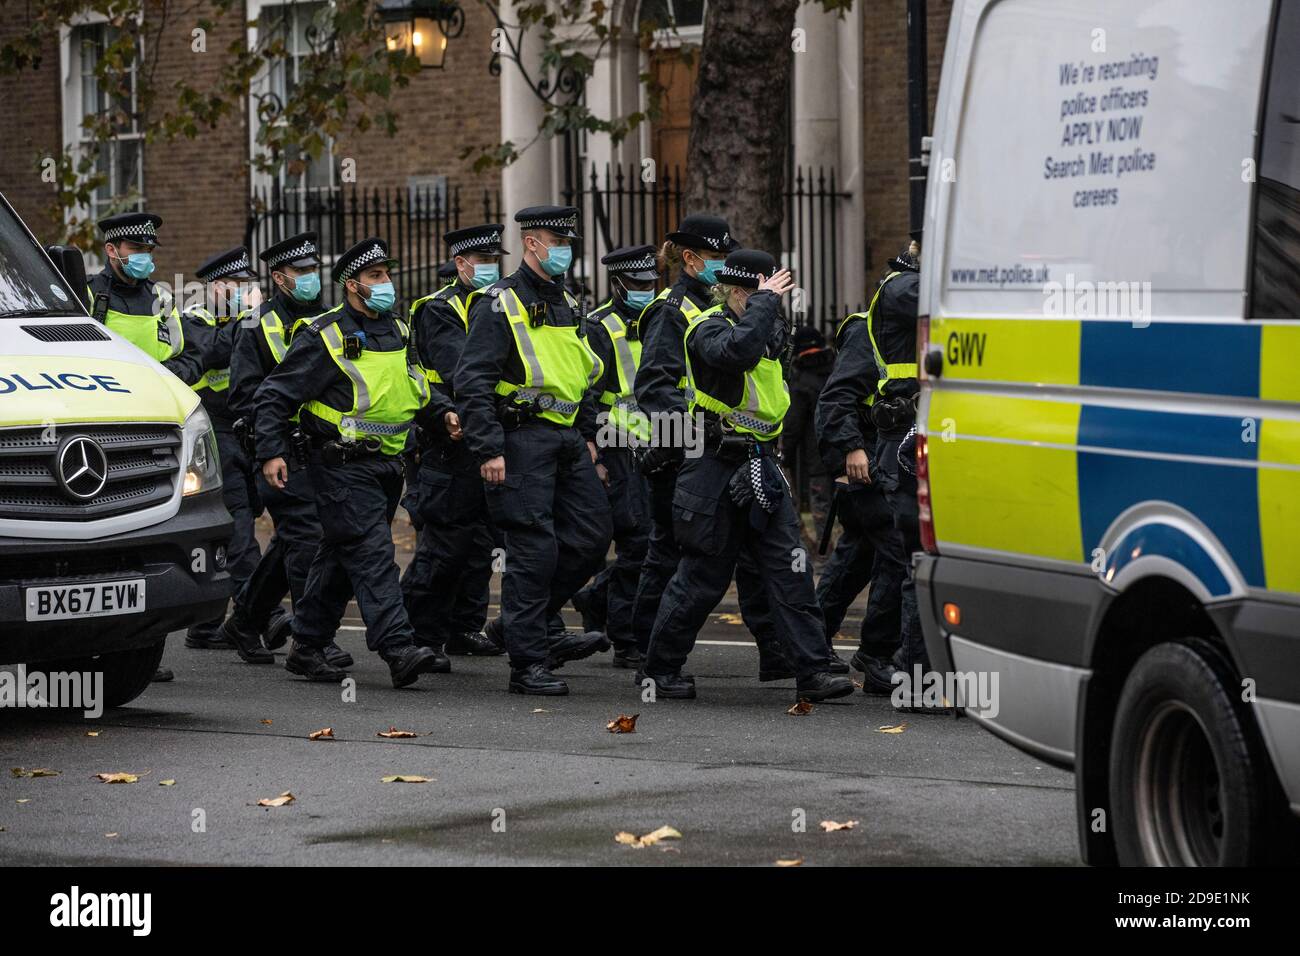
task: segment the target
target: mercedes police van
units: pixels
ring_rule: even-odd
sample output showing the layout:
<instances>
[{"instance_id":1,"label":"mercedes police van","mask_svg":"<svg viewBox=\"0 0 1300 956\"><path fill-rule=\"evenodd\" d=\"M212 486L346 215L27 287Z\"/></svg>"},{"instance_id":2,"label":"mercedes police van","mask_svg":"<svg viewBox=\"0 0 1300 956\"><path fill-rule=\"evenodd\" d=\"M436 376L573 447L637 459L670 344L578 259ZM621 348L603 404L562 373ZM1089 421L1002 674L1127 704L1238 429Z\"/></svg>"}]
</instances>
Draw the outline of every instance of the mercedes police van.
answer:
<instances>
[{"instance_id":1,"label":"mercedes police van","mask_svg":"<svg viewBox=\"0 0 1300 956\"><path fill-rule=\"evenodd\" d=\"M920 508L925 552L916 558L917 592L933 668L958 675L996 671L1000 678L997 712L964 709L996 735L1076 774L1079 837L1085 861L1132 864L1239 864L1297 860L1300 801L1300 0L957 0L948 37L930 160L921 284Z\"/></svg>"},{"instance_id":2,"label":"mercedes police van","mask_svg":"<svg viewBox=\"0 0 1300 956\"><path fill-rule=\"evenodd\" d=\"M195 392L130 343L90 318L80 294L87 286L80 252L70 249L42 249L5 199L0 195L0 665L25 665L25 672L102 672L104 706L119 706L141 694L156 671L168 632L222 614L230 588L224 549L233 525L224 507L214 432Z\"/></svg>"}]
</instances>

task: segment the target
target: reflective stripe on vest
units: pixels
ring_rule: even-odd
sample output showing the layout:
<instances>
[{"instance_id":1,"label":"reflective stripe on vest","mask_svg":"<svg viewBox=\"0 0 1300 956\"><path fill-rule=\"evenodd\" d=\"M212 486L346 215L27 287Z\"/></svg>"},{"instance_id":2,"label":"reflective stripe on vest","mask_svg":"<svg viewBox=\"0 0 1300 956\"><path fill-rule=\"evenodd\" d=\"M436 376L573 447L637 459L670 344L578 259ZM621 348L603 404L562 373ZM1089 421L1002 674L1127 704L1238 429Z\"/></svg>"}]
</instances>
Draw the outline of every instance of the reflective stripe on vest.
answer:
<instances>
[{"instance_id":1,"label":"reflective stripe on vest","mask_svg":"<svg viewBox=\"0 0 1300 956\"><path fill-rule=\"evenodd\" d=\"M288 336L283 322L276 311L272 308L263 313L260 320L260 327L274 362L278 364L283 360L288 348Z\"/></svg>"},{"instance_id":2,"label":"reflective stripe on vest","mask_svg":"<svg viewBox=\"0 0 1300 956\"><path fill-rule=\"evenodd\" d=\"M700 390L694 378L689 349L689 337L702 323L697 321L688 327L683 344L690 387L689 407L692 415L697 407L716 413L740 433L752 435L765 442L781 434L784 417L790 405L789 389L779 360L763 357L743 376L743 391L740 405L732 406ZM733 327L735 323L728 315L723 317Z\"/></svg>"},{"instance_id":3,"label":"reflective stripe on vest","mask_svg":"<svg viewBox=\"0 0 1300 956\"><path fill-rule=\"evenodd\" d=\"M627 325L611 304L607 312L598 319L609 335L613 349L618 385L618 392L605 391L600 397L600 402L609 408L609 420L617 427L647 442L650 438L649 420L640 412L634 393L634 385L642 351L642 341L629 339Z\"/></svg>"},{"instance_id":4,"label":"reflective stripe on vest","mask_svg":"<svg viewBox=\"0 0 1300 956\"><path fill-rule=\"evenodd\" d=\"M215 392L222 392L228 389L230 382L230 369L227 367L218 369L206 369L201 377L192 387L194 391L199 392L204 388L208 388ZM200 306L189 310L185 314L197 319L214 330L220 327L217 318L207 309ZM244 312L237 317L228 321L235 321L242 320Z\"/></svg>"},{"instance_id":5,"label":"reflective stripe on vest","mask_svg":"<svg viewBox=\"0 0 1300 956\"><path fill-rule=\"evenodd\" d=\"M880 376L877 386L877 393L883 394L886 386L891 379L900 379L917 378L919 373L918 364L914 362L887 364L877 343L874 333L874 324L878 300L886 284L904 273L895 271L889 274L874 294L867 313L867 326L875 360Z\"/></svg>"},{"instance_id":6,"label":"reflective stripe on vest","mask_svg":"<svg viewBox=\"0 0 1300 956\"><path fill-rule=\"evenodd\" d=\"M572 425L584 394L602 376L603 364L579 334L577 327L544 325L532 328L527 311L514 288L505 288L498 294L524 368L524 381L520 383L499 382L494 389L499 395L538 402L538 416L562 425ZM565 291L566 302L577 311L577 302Z\"/></svg>"},{"instance_id":7,"label":"reflective stripe on vest","mask_svg":"<svg viewBox=\"0 0 1300 956\"><path fill-rule=\"evenodd\" d=\"M408 364L406 347L390 351L363 350L358 359L348 359L345 354L345 338L336 321L321 329L321 338L331 357L351 382L354 400L348 410L339 410L315 398L303 405L304 410L336 426L342 438L353 440L372 436L380 440L382 452L387 455L401 455L416 412L429 402L429 388L421 370ZM405 323L397 322L405 339L407 332Z\"/></svg>"}]
</instances>

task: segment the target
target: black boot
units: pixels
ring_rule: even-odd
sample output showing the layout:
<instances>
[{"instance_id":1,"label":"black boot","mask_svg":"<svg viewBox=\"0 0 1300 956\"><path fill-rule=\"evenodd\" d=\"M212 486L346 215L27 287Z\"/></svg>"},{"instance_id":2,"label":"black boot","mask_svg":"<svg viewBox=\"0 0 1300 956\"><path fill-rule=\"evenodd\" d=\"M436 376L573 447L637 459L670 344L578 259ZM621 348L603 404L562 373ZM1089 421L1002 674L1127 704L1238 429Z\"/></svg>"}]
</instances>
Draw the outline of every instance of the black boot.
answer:
<instances>
[{"instance_id":1,"label":"black boot","mask_svg":"<svg viewBox=\"0 0 1300 956\"><path fill-rule=\"evenodd\" d=\"M642 671L637 671L634 676L637 687L643 687L647 677L654 682L656 699L661 697L667 699L696 699L695 679L678 671L668 675L659 675L647 674Z\"/></svg>"},{"instance_id":2,"label":"black boot","mask_svg":"<svg viewBox=\"0 0 1300 956\"><path fill-rule=\"evenodd\" d=\"M209 625L204 625L200 628L193 628L186 632L185 647L192 649L230 649L235 646L224 633L221 626L208 630Z\"/></svg>"},{"instance_id":3,"label":"black boot","mask_svg":"<svg viewBox=\"0 0 1300 956\"><path fill-rule=\"evenodd\" d=\"M425 641L417 637L415 643L419 646L429 650L433 653L434 657L425 669L427 673L450 673L452 669L452 662L445 652L441 644L433 641Z\"/></svg>"},{"instance_id":4,"label":"black boot","mask_svg":"<svg viewBox=\"0 0 1300 956\"><path fill-rule=\"evenodd\" d=\"M604 630L606 621L606 608L598 602L593 593L590 584L574 594L571 599L572 606L581 614L583 631L591 631Z\"/></svg>"},{"instance_id":5,"label":"black boot","mask_svg":"<svg viewBox=\"0 0 1300 956\"><path fill-rule=\"evenodd\" d=\"M340 682L348 676L345 671L329 663L320 648L311 647L294 641L285 663L286 670L313 682Z\"/></svg>"},{"instance_id":6,"label":"black boot","mask_svg":"<svg viewBox=\"0 0 1300 956\"><path fill-rule=\"evenodd\" d=\"M787 657L780 643L775 640L766 638L756 639L759 651L759 670L758 679L763 682L792 679L797 676L794 667Z\"/></svg>"},{"instance_id":7,"label":"black boot","mask_svg":"<svg viewBox=\"0 0 1300 956\"><path fill-rule=\"evenodd\" d=\"M504 646L496 643L483 632L464 632L459 634L454 634L447 640L445 651L448 655L465 656L497 656L504 653Z\"/></svg>"},{"instance_id":8,"label":"black boot","mask_svg":"<svg viewBox=\"0 0 1300 956\"><path fill-rule=\"evenodd\" d=\"M263 633L263 644L269 650L277 650L285 645L292 634L292 616L282 608L277 608L270 616L266 627Z\"/></svg>"},{"instance_id":9,"label":"black boot","mask_svg":"<svg viewBox=\"0 0 1300 956\"><path fill-rule=\"evenodd\" d=\"M848 674L850 670L849 664L840 657L832 645L829 648L829 669L830 673L839 675Z\"/></svg>"},{"instance_id":10,"label":"black boot","mask_svg":"<svg viewBox=\"0 0 1300 956\"><path fill-rule=\"evenodd\" d=\"M485 638L502 652L505 652L504 626L502 617L500 615L487 622L482 633Z\"/></svg>"},{"instance_id":11,"label":"black boot","mask_svg":"<svg viewBox=\"0 0 1300 956\"><path fill-rule=\"evenodd\" d=\"M828 672L819 672L797 682L797 699L815 702L838 698L852 694L854 687L852 681L845 677L832 675Z\"/></svg>"},{"instance_id":12,"label":"black boot","mask_svg":"<svg viewBox=\"0 0 1300 956\"><path fill-rule=\"evenodd\" d=\"M635 645L615 646L611 662L613 667L627 669L638 669L645 660Z\"/></svg>"},{"instance_id":13,"label":"black boot","mask_svg":"<svg viewBox=\"0 0 1300 956\"><path fill-rule=\"evenodd\" d=\"M325 659L333 666L346 669L354 665L354 660L350 654L337 645L336 641L331 641L322 649Z\"/></svg>"},{"instance_id":14,"label":"black boot","mask_svg":"<svg viewBox=\"0 0 1300 956\"><path fill-rule=\"evenodd\" d=\"M389 664L392 683L395 688L405 687L416 682L420 674L428 672L430 667L436 660L437 655L430 648L418 646L413 643L407 645L399 646L383 654L385 661Z\"/></svg>"},{"instance_id":15,"label":"black boot","mask_svg":"<svg viewBox=\"0 0 1300 956\"><path fill-rule=\"evenodd\" d=\"M891 696L895 686L893 680L894 674L900 673L892 663L863 655L858 652L853 659L854 667L862 671L864 675L863 684L863 692L870 695L885 696Z\"/></svg>"},{"instance_id":16,"label":"black boot","mask_svg":"<svg viewBox=\"0 0 1300 956\"><path fill-rule=\"evenodd\" d=\"M240 617L232 614L222 625L221 632L224 637L236 651L242 661L252 664L267 664L274 663L275 658L273 653L262 646L260 638L255 631L250 630Z\"/></svg>"},{"instance_id":17,"label":"black boot","mask_svg":"<svg viewBox=\"0 0 1300 956\"><path fill-rule=\"evenodd\" d=\"M521 669L512 668L508 686L508 692L527 695L560 696L568 694L568 685L561 679L552 674L545 664L536 663Z\"/></svg>"},{"instance_id":18,"label":"black boot","mask_svg":"<svg viewBox=\"0 0 1300 956\"><path fill-rule=\"evenodd\" d=\"M559 635L548 634L550 644L546 666L548 670L558 669L568 662L579 660L609 649L611 645L604 632L586 632L567 631Z\"/></svg>"}]
</instances>

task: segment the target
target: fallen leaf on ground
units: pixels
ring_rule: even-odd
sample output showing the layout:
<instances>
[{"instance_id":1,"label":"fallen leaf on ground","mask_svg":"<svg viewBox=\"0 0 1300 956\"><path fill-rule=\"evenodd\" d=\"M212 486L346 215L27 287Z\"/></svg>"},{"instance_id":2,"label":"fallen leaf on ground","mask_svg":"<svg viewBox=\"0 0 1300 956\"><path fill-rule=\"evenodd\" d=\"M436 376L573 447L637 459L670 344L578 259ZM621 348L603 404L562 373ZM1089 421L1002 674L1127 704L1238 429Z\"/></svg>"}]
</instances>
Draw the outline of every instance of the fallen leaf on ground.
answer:
<instances>
[{"instance_id":1,"label":"fallen leaf on ground","mask_svg":"<svg viewBox=\"0 0 1300 956\"><path fill-rule=\"evenodd\" d=\"M853 685L858 689L863 689L863 682L856 680L852 680Z\"/></svg>"},{"instance_id":2,"label":"fallen leaf on ground","mask_svg":"<svg viewBox=\"0 0 1300 956\"><path fill-rule=\"evenodd\" d=\"M380 778L382 783L394 783L398 782L413 783L422 783L429 782L430 778L414 775L391 775Z\"/></svg>"},{"instance_id":3,"label":"fallen leaf on ground","mask_svg":"<svg viewBox=\"0 0 1300 956\"><path fill-rule=\"evenodd\" d=\"M270 719L260 719L260 723L264 725L270 725L274 722Z\"/></svg>"},{"instance_id":4,"label":"fallen leaf on ground","mask_svg":"<svg viewBox=\"0 0 1300 956\"><path fill-rule=\"evenodd\" d=\"M100 735L100 731L88 731L85 736L92 737L96 737Z\"/></svg>"},{"instance_id":5,"label":"fallen leaf on ground","mask_svg":"<svg viewBox=\"0 0 1300 956\"><path fill-rule=\"evenodd\" d=\"M621 831L615 835L615 842L639 848L655 845L666 839L682 839L682 834L671 826L665 825L639 838L633 834L625 831Z\"/></svg>"},{"instance_id":6,"label":"fallen leaf on ground","mask_svg":"<svg viewBox=\"0 0 1300 956\"><path fill-rule=\"evenodd\" d=\"M882 726L877 729L877 732L889 734L900 734L904 732L907 725L904 723L897 725L888 725Z\"/></svg>"},{"instance_id":7,"label":"fallen leaf on ground","mask_svg":"<svg viewBox=\"0 0 1300 956\"><path fill-rule=\"evenodd\" d=\"M803 861L800 857L793 859L779 859L775 861L775 865L779 867L792 867L801 866Z\"/></svg>"},{"instance_id":8,"label":"fallen leaf on ground","mask_svg":"<svg viewBox=\"0 0 1300 956\"><path fill-rule=\"evenodd\" d=\"M607 730L612 733L621 734L626 734L635 733L635 726L640 714L629 715L621 714L616 718L607 724Z\"/></svg>"},{"instance_id":9,"label":"fallen leaf on ground","mask_svg":"<svg viewBox=\"0 0 1300 956\"><path fill-rule=\"evenodd\" d=\"M159 785L167 787L174 786L177 780L174 779L168 779L159 781Z\"/></svg>"},{"instance_id":10,"label":"fallen leaf on ground","mask_svg":"<svg viewBox=\"0 0 1300 956\"><path fill-rule=\"evenodd\" d=\"M327 727L310 733L308 736L308 740L330 739L334 739L334 734L332 728Z\"/></svg>"},{"instance_id":11,"label":"fallen leaf on ground","mask_svg":"<svg viewBox=\"0 0 1300 956\"><path fill-rule=\"evenodd\" d=\"M24 804L30 802L30 798L21 798L16 801L19 804Z\"/></svg>"},{"instance_id":12,"label":"fallen leaf on ground","mask_svg":"<svg viewBox=\"0 0 1300 956\"><path fill-rule=\"evenodd\" d=\"M119 833L115 832L105 833L105 838L115 838L119 836Z\"/></svg>"},{"instance_id":13,"label":"fallen leaf on ground","mask_svg":"<svg viewBox=\"0 0 1300 956\"><path fill-rule=\"evenodd\" d=\"M741 615L734 613L722 613L717 616L720 623L737 625L744 623Z\"/></svg>"},{"instance_id":14,"label":"fallen leaf on ground","mask_svg":"<svg viewBox=\"0 0 1300 956\"><path fill-rule=\"evenodd\" d=\"M114 773L100 773L93 775L102 782L112 784L118 784L122 783L131 784L138 782L139 776L135 774L124 772L118 772Z\"/></svg>"},{"instance_id":15,"label":"fallen leaf on ground","mask_svg":"<svg viewBox=\"0 0 1300 956\"><path fill-rule=\"evenodd\" d=\"M15 777L24 778L49 777L58 776L60 771L44 768L34 768L29 770L21 767L10 768L12 773Z\"/></svg>"},{"instance_id":16,"label":"fallen leaf on ground","mask_svg":"<svg viewBox=\"0 0 1300 956\"><path fill-rule=\"evenodd\" d=\"M850 820L842 823L827 820L819 823L824 832L830 832L853 829L858 825L858 821L854 820Z\"/></svg>"},{"instance_id":17,"label":"fallen leaf on ground","mask_svg":"<svg viewBox=\"0 0 1300 956\"><path fill-rule=\"evenodd\" d=\"M413 738L418 736L415 732L399 730L395 727L390 726L389 730L385 732L379 732L378 736L385 738Z\"/></svg>"},{"instance_id":18,"label":"fallen leaf on ground","mask_svg":"<svg viewBox=\"0 0 1300 956\"><path fill-rule=\"evenodd\" d=\"M265 798L258 801L256 806L263 807L280 807L288 804L294 802L295 798L290 791L286 791L279 796L274 798Z\"/></svg>"},{"instance_id":19,"label":"fallen leaf on ground","mask_svg":"<svg viewBox=\"0 0 1300 956\"><path fill-rule=\"evenodd\" d=\"M800 700L788 709L786 713L793 716L801 716L809 714L813 711L813 707L812 703L806 700Z\"/></svg>"},{"instance_id":20,"label":"fallen leaf on ground","mask_svg":"<svg viewBox=\"0 0 1300 956\"><path fill-rule=\"evenodd\" d=\"M550 711L546 709L542 708L534 708L531 712L535 714L542 713L549 713Z\"/></svg>"}]
</instances>

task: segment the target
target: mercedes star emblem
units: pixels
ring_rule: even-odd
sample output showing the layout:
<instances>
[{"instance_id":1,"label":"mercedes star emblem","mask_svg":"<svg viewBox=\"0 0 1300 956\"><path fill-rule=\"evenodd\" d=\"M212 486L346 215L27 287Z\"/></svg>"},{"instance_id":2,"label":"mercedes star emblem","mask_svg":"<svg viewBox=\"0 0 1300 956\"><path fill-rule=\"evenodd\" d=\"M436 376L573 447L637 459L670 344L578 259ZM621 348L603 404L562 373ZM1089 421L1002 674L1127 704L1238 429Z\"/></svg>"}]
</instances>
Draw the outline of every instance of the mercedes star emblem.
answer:
<instances>
[{"instance_id":1,"label":"mercedes star emblem","mask_svg":"<svg viewBox=\"0 0 1300 956\"><path fill-rule=\"evenodd\" d=\"M86 436L72 436L64 441L58 451L56 472L60 485L69 496L79 501L88 501L100 493L107 482L108 466L106 455L98 443Z\"/></svg>"}]
</instances>

